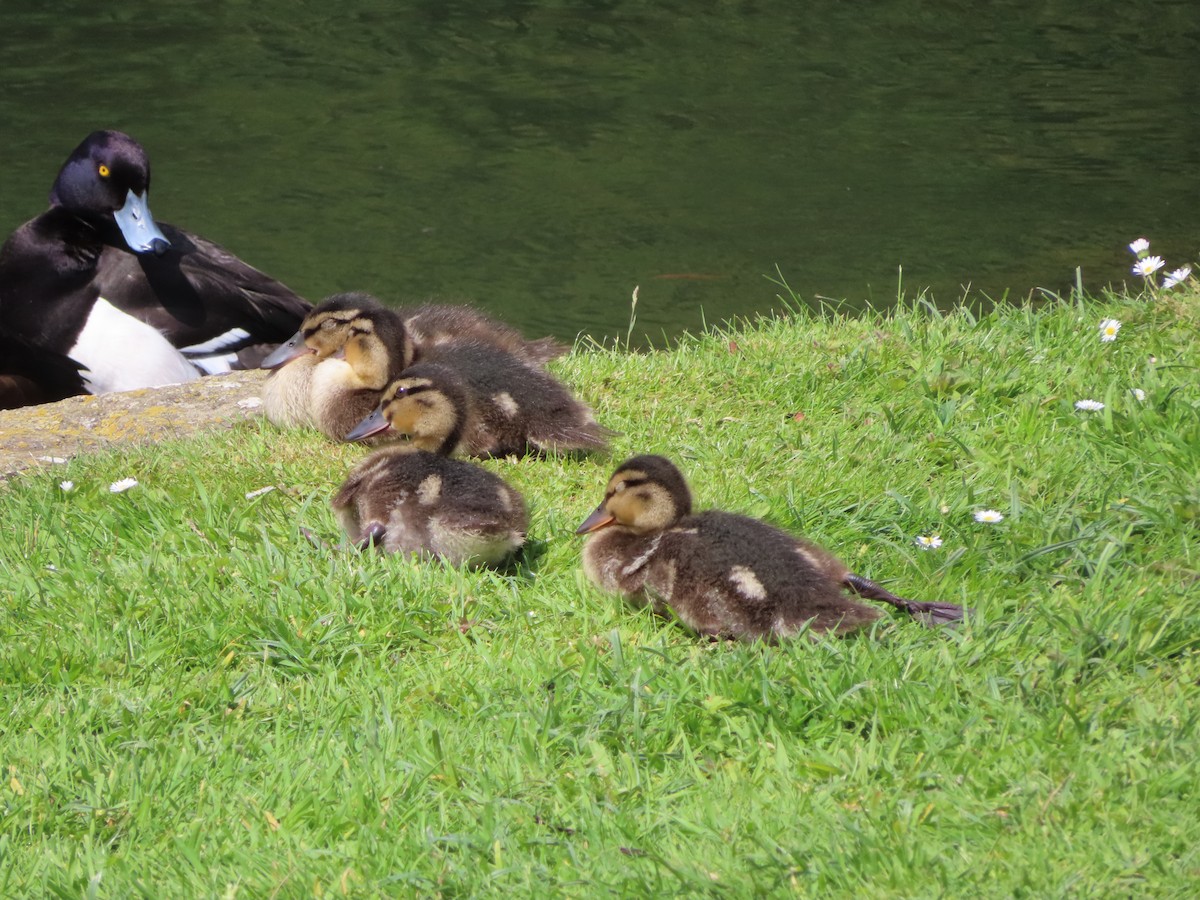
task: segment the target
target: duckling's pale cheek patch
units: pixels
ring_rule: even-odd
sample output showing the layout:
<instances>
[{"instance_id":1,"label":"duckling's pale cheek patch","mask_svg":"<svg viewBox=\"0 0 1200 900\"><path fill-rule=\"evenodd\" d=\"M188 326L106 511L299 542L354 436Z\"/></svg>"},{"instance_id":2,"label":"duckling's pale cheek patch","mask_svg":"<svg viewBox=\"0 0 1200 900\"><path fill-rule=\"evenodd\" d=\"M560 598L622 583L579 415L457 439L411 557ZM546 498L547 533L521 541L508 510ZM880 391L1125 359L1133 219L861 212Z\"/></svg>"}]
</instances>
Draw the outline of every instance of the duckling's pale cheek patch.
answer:
<instances>
[{"instance_id":1,"label":"duckling's pale cheek patch","mask_svg":"<svg viewBox=\"0 0 1200 900\"><path fill-rule=\"evenodd\" d=\"M750 568L742 566L734 566L728 576L743 596L751 600L760 601L766 598L767 593L764 587L755 574Z\"/></svg>"},{"instance_id":2,"label":"duckling's pale cheek patch","mask_svg":"<svg viewBox=\"0 0 1200 900\"><path fill-rule=\"evenodd\" d=\"M501 392L493 397L492 399L505 415L511 418L515 417L519 411L519 406L513 398L508 392Z\"/></svg>"},{"instance_id":3,"label":"duckling's pale cheek patch","mask_svg":"<svg viewBox=\"0 0 1200 900\"><path fill-rule=\"evenodd\" d=\"M436 503L441 496L442 481L441 477L437 475L430 475L421 482L416 491L419 503L424 506L430 506Z\"/></svg>"}]
</instances>

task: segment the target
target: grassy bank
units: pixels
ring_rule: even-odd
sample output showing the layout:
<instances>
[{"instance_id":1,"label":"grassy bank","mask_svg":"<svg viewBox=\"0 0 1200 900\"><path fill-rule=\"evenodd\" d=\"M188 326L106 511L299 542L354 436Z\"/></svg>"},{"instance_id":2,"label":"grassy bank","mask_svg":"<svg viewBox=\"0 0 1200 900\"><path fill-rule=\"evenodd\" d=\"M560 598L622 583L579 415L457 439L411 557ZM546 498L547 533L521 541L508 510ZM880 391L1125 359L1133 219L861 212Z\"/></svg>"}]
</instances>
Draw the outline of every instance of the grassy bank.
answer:
<instances>
[{"instance_id":1,"label":"grassy bank","mask_svg":"<svg viewBox=\"0 0 1200 900\"><path fill-rule=\"evenodd\" d=\"M8 709L0 729L0 895L123 896L620 895L1020 896L1187 895L1200 875L1196 684L1200 674L1200 384L1196 343L1200 296L1180 292L1153 300L1119 296L942 316L918 303L887 316L799 318L686 340L675 350L643 354L587 349L555 365L620 433L611 459L491 461L531 501L532 541L518 571L469 573L342 551L327 499L362 450L254 424L199 440L83 459L15 479L0 489L0 674ZM897 618L866 639L775 647L711 644L599 594L581 580L575 525L596 505L610 470L630 452L667 453L689 473L699 503L760 515L835 549L860 572L907 596L969 604L978 616L958 633L934 633ZM1121 320L1115 341L1100 341L1103 319ZM109 484L130 476L138 486L111 494ZM976 522L983 509L1003 514L1001 522Z\"/></svg>"}]
</instances>

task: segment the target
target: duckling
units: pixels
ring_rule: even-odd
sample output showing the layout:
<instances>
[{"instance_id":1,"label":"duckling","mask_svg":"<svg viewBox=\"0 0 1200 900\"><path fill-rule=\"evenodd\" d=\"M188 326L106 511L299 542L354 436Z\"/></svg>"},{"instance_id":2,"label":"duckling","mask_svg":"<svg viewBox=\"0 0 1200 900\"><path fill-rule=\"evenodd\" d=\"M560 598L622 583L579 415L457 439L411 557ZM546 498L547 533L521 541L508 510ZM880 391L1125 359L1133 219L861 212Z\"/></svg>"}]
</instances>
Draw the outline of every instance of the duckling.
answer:
<instances>
[{"instance_id":1,"label":"duckling","mask_svg":"<svg viewBox=\"0 0 1200 900\"><path fill-rule=\"evenodd\" d=\"M414 359L446 345L465 341L492 345L536 367L543 367L547 362L564 354L570 348L550 337L529 341L518 330L471 306L429 303L413 307L395 308L404 325L409 346L405 352L411 352ZM299 331L280 345L279 351L267 358L276 361L269 365L265 359L261 367L270 368L283 364L277 360L293 358L303 352L305 327L303 322ZM379 308L384 305L375 297L365 292L349 292L337 295L341 301L341 309L351 309L356 302L363 308ZM290 355L284 347L296 350Z\"/></svg>"},{"instance_id":2,"label":"duckling","mask_svg":"<svg viewBox=\"0 0 1200 900\"><path fill-rule=\"evenodd\" d=\"M396 444L374 452L355 468L331 503L347 535L360 546L377 545L387 551L438 557L454 565L499 565L522 546L528 526L528 513L522 496L496 475L472 463L447 457L458 443L469 412L469 397L453 385L440 392L422 391L421 379L402 378L393 384L381 413L396 431L409 437L408 444Z\"/></svg>"},{"instance_id":3,"label":"duckling","mask_svg":"<svg viewBox=\"0 0 1200 900\"><path fill-rule=\"evenodd\" d=\"M529 340L514 328L470 306L443 304L425 304L420 306L398 310L418 354L433 352L445 344L467 341L492 345L536 367L544 367L548 362L565 354L569 348L551 337Z\"/></svg>"},{"instance_id":4,"label":"duckling","mask_svg":"<svg viewBox=\"0 0 1200 900\"><path fill-rule=\"evenodd\" d=\"M92 394L189 380L243 365L233 357L263 344L273 344L293 332L310 307L306 300L208 240L154 220L149 209L150 165L145 149L126 133L98 130L87 137L62 165L50 193L50 209L18 228L0 248L0 323L12 333L52 353L78 361L86 369L85 386Z\"/></svg>"},{"instance_id":5,"label":"duckling","mask_svg":"<svg viewBox=\"0 0 1200 900\"><path fill-rule=\"evenodd\" d=\"M547 372L533 367L491 345L464 342L443 345L403 372L401 380L392 384L384 394L380 408L346 436L348 441L382 434L390 428L385 407L395 398L415 393L435 398L461 393L470 397L470 407L455 451L471 456L488 457L534 453L570 453L603 449L607 444L607 430L597 424L589 407L574 397L566 387Z\"/></svg>"},{"instance_id":6,"label":"duckling","mask_svg":"<svg viewBox=\"0 0 1200 900\"><path fill-rule=\"evenodd\" d=\"M384 388L412 361L412 349L399 316L365 294L345 293L329 297L306 316L299 331L262 361L262 367L276 369L263 387L264 410L269 420L282 427L313 426L335 440L343 440L350 429L377 407Z\"/></svg>"},{"instance_id":7,"label":"duckling","mask_svg":"<svg viewBox=\"0 0 1200 900\"><path fill-rule=\"evenodd\" d=\"M905 600L855 573L828 551L757 519L715 510L693 513L690 489L678 468L663 456L641 455L622 463L608 482L604 501L579 527L576 534L589 534L583 553L583 567L588 577L603 589L623 595L638 605L652 604L660 614L668 607L688 628L705 635L774 641L803 632L844 634L867 627L883 614L846 596L844 590L894 605L932 627L962 620L964 611L956 605Z\"/></svg>"}]
</instances>

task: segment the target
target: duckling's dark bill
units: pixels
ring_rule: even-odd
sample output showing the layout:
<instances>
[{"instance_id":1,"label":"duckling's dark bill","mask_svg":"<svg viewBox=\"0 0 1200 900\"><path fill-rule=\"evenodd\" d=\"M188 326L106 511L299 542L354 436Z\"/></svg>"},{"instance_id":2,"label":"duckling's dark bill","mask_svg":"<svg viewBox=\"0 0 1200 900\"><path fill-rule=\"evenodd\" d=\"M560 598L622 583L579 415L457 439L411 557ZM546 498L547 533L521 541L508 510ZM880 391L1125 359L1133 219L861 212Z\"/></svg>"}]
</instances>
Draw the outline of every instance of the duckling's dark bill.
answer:
<instances>
[{"instance_id":1,"label":"duckling's dark bill","mask_svg":"<svg viewBox=\"0 0 1200 900\"><path fill-rule=\"evenodd\" d=\"M391 427L384 415L382 409L377 409L346 434L344 440L348 442L355 442L386 431Z\"/></svg>"},{"instance_id":2,"label":"duckling's dark bill","mask_svg":"<svg viewBox=\"0 0 1200 900\"><path fill-rule=\"evenodd\" d=\"M305 342L303 331L299 331L280 345L261 361L260 367L266 369L276 369L299 357L312 352Z\"/></svg>"},{"instance_id":3,"label":"duckling's dark bill","mask_svg":"<svg viewBox=\"0 0 1200 900\"><path fill-rule=\"evenodd\" d=\"M575 534L580 535L593 532L611 524L615 521L615 517L606 509L604 504L601 504L576 530Z\"/></svg>"}]
</instances>

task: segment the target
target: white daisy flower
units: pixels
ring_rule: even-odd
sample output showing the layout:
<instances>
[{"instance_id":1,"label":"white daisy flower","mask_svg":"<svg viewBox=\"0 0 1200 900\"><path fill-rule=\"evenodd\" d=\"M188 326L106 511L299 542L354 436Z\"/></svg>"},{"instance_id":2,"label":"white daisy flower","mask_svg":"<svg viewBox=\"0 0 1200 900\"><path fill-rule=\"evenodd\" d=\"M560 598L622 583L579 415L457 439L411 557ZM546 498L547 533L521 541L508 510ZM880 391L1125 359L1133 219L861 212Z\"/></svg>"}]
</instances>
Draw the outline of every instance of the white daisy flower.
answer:
<instances>
[{"instance_id":1,"label":"white daisy flower","mask_svg":"<svg viewBox=\"0 0 1200 900\"><path fill-rule=\"evenodd\" d=\"M1170 289L1185 280L1191 274L1191 270L1190 266L1184 266L1169 273L1164 279L1162 285L1163 289Z\"/></svg>"},{"instance_id":2,"label":"white daisy flower","mask_svg":"<svg viewBox=\"0 0 1200 900\"><path fill-rule=\"evenodd\" d=\"M1144 390L1137 388L1132 388L1131 392L1135 398L1140 402L1144 401L1146 396Z\"/></svg>"},{"instance_id":3,"label":"white daisy flower","mask_svg":"<svg viewBox=\"0 0 1200 900\"><path fill-rule=\"evenodd\" d=\"M60 489L64 492L69 492L73 491L75 486L73 481L67 480L60 482Z\"/></svg>"},{"instance_id":4,"label":"white daisy flower","mask_svg":"<svg viewBox=\"0 0 1200 900\"><path fill-rule=\"evenodd\" d=\"M1090 399L1083 399L1075 402L1074 406L1077 410L1086 411L1099 411L1104 409L1104 403Z\"/></svg>"},{"instance_id":5,"label":"white daisy flower","mask_svg":"<svg viewBox=\"0 0 1200 900\"><path fill-rule=\"evenodd\" d=\"M138 485L138 481L134 478L130 477L111 483L108 490L113 493L119 493L124 492Z\"/></svg>"},{"instance_id":6,"label":"white daisy flower","mask_svg":"<svg viewBox=\"0 0 1200 900\"><path fill-rule=\"evenodd\" d=\"M1114 342L1121 327L1120 321L1113 319L1105 319L1100 324L1100 338L1101 342Z\"/></svg>"},{"instance_id":7,"label":"white daisy flower","mask_svg":"<svg viewBox=\"0 0 1200 900\"><path fill-rule=\"evenodd\" d=\"M922 549L929 550L936 549L942 546L943 541L939 535L927 535L918 536L915 540L916 545Z\"/></svg>"},{"instance_id":8,"label":"white daisy flower","mask_svg":"<svg viewBox=\"0 0 1200 900\"><path fill-rule=\"evenodd\" d=\"M1161 256L1153 255L1139 260L1132 268L1132 272L1145 278L1162 268L1164 261Z\"/></svg>"},{"instance_id":9,"label":"white daisy flower","mask_svg":"<svg viewBox=\"0 0 1200 900\"><path fill-rule=\"evenodd\" d=\"M1149 247L1149 241L1143 237L1135 240L1128 245L1131 252L1132 252L1136 255L1145 252Z\"/></svg>"},{"instance_id":10,"label":"white daisy flower","mask_svg":"<svg viewBox=\"0 0 1200 900\"><path fill-rule=\"evenodd\" d=\"M1003 514L995 510L986 509L975 511L974 516L975 521L982 523L998 523L1004 519Z\"/></svg>"}]
</instances>

